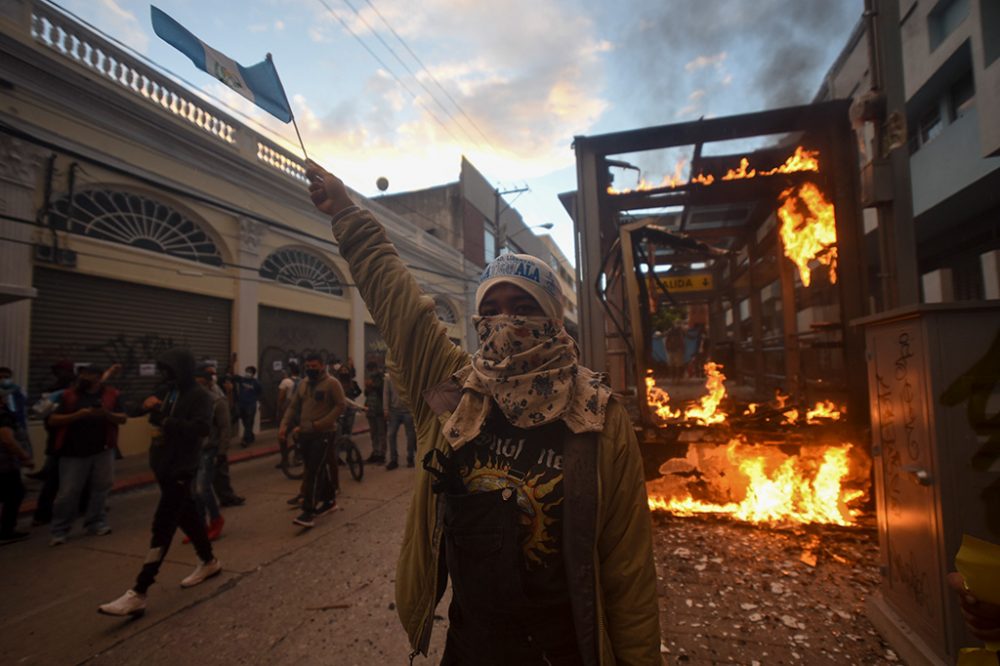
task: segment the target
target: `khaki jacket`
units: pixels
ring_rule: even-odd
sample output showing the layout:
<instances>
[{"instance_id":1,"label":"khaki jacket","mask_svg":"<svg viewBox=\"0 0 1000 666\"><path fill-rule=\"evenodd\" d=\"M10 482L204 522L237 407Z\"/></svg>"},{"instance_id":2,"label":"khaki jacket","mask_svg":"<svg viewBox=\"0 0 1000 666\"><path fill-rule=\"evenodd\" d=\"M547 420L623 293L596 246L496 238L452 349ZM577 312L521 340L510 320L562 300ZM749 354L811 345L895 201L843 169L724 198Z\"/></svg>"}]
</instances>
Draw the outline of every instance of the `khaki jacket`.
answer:
<instances>
[{"instance_id":1,"label":"khaki jacket","mask_svg":"<svg viewBox=\"0 0 1000 666\"><path fill-rule=\"evenodd\" d=\"M660 665L657 578L652 553L651 528L640 454L630 420L619 401L610 401L604 430L597 439L595 487L589 495L593 513L585 518L594 533L589 546L586 588L595 590L590 605L595 619L590 636L596 656L584 654L586 663ZM427 398L469 361L469 354L449 341L443 324L437 318L433 300L422 292L377 221L369 212L353 207L334 217L332 229L357 285L397 365L391 368L392 379L412 409L418 436L418 461L433 447L447 452L450 447L440 432L448 413L436 413ZM443 587L438 556L442 536L441 507L431 488L431 476L419 464L396 574L396 600L398 613L414 650L427 654L439 584Z\"/></svg>"}]
</instances>

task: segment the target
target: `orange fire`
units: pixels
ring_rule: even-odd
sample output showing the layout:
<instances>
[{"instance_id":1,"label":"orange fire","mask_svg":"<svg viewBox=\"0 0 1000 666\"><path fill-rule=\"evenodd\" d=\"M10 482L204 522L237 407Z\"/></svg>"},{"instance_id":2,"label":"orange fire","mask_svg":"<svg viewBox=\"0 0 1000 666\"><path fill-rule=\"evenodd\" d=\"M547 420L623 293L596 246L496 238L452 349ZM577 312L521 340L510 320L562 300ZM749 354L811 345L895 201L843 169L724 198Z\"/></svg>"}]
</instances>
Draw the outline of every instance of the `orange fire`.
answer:
<instances>
[{"instance_id":1,"label":"orange fire","mask_svg":"<svg viewBox=\"0 0 1000 666\"><path fill-rule=\"evenodd\" d=\"M657 417L665 420L681 418L681 410L671 410L669 406L670 397L668 393L656 386L651 370L645 378L647 397L647 402L651 408L653 408Z\"/></svg>"},{"instance_id":2,"label":"orange fire","mask_svg":"<svg viewBox=\"0 0 1000 666\"><path fill-rule=\"evenodd\" d=\"M706 374L706 388L708 393L700 398L698 403L686 409L684 413L685 419L693 420L700 425L710 425L724 422L728 416L717 408L726 395L726 390L724 384L726 377L721 371L722 365L709 361L703 366Z\"/></svg>"},{"instance_id":3,"label":"orange fire","mask_svg":"<svg viewBox=\"0 0 1000 666\"><path fill-rule=\"evenodd\" d=\"M829 267L829 275L831 282L836 282L837 251L834 207L828 202L815 184L806 182L795 192L793 187L784 191L779 198L782 203L778 211L781 224L779 231L785 255L795 263L798 268L803 285L809 287L811 280L810 261L815 260Z\"/></svg>"},{"instance_id":4,"label":"orange fire","mask_svg":"<svg viewBox=\"0 0 1000 666\"><path fill-rule=\"evenodd\" d=\"M784 417L783 424L794 424L798 421L799 415L799 410L794 408L782 413Z\"/></svg>"},{"instance_id":5,"label":"orange fire","mask_svg":"<svg viewBox=\"0 0 1000 666\"><path fill-rule=\"evenodd\" d=\"M785 406L789 397L789 396L781 393L780 389L775 389L775 403L777 409L783 409Z\"/></svg>"},{"instance_id":6,"label":"orange fire","mask_svg":"<svg viewBox=\"0 0 1000 666\"><path fill-rule=\"evenodd\" d=\"M819 419L840 420L846 410L842 407L838 408L831 400L817 402L814 407L806 411L806 422L812 424L820 423Z\"/></svg>"},{"instance_id":7,"label":"orange fire","mask_svg":"<svg viewBox=\"0 0 1000 666\"><path fill-rule=\"evenodd\" d=\"M645 378L647 402L659 419L667 420L684 418L698 425L710 425L726 422L727 414L718 407L726 395L725 382L726 377L721 371L722 365L709 361L704 365L707 394L683 410L679 409L674 410L669 406L670 396L666 391L656 386L651 370Z\"/></svg>"},{"instance_id":8,"label":"orange fire","mask_svg":"<svg viewBox=\"0 0 1000 666\"><path fill-rule=\"evenodd\" d=\"M753 523L814 523L852 525L859 512L849 507L850 503L865 495L864 491L845 487L845 482L865 481L867 460L861 453L852 454L852 445L826 446L804 446L798 455L787 455L775 447L748 445L744 440L732 439L726 447L690 447L686 460L668 461L661 470L667 475L648 484L648 502L652 511L664 511L683 516L708 513L729 515L737 519ZM689 482L707 499L695 499L687 486ZM699 470L698 478L691 482L691 468Z\"/></svg>"},{"instance_id":9,"label":"orange fire","mask_svg":"<svg viewBox=\"0 0 1000 666\"><path fill-rule=\"evenodd\" d=\"M748 157L741 158L739 167L729 169L720 179L724 181L737 180L807 171L819 172L819 151L806 150L801 146L797 146L794 153L786 159L783 164L768 170L759 170L751 167ZM673 174L667 175L658 183L648 182L643 177L635 188L618 190L610 185L607 189L608 194L626 194L632 192L666 188L674 188L684 185L698 184L708 186L714 183L717 178L712 174L698 173L685 182L681 177L687 160L681 159L675 165Z\"/></svg>"}]
</instances>

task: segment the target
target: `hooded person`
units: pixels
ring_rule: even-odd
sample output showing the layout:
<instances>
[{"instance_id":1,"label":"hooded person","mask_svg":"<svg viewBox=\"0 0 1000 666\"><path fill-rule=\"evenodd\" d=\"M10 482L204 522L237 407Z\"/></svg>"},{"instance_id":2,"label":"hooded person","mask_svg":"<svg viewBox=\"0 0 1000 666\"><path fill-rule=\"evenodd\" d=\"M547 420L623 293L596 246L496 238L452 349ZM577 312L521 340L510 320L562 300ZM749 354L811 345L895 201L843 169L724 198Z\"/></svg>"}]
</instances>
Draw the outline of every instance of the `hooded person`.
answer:
<instances>
[{"instance_id":1,"label":"hooded person","mask_svg":"<svg viewBox=\"0 0 1000 666\"><path fill-rule=\"evenodd\" d=\"M195 358L188 349L174 348L163 353L157 361L157 367L163 381L160 389L142 403L153 429L149 461L162 493L153 518L150 550L133 586L117 599L98 607L99 613L116 616L141 615L145 612L147 591L154 581L178 527L190 538L200 561L194 572L180 582L185 588L197 585L221 572L221 564L214 556L203 519L199 513L195 499L194 483L199 467L203 441L211 432L215 397L195 381Z\"/></svg>"},{"instance_id":2,"label":"hooded person","mask_svg":"<svg viewBox=\"0 0 1000 666\"><path fill-rule=\"evenodd\" d=\"M571 665L660 664L659 615L649 513L638 446L627 413L598 375L580 364L576 345L563 326L563 297L556 277L545 263L529 255L503 255L484 269L476 293L478 348L472 355L451 342L437 317L433 299L423 294L373 214L354 205L340 180L309 161L310 196L318 209L332 217L333 234L394 361L389 374L413 412L418 434L418 466L396 578L396 607L415 654L427 652L436 608L450 579L452 592L443 665L476 664Z\"/></svg>"}]
</instances>

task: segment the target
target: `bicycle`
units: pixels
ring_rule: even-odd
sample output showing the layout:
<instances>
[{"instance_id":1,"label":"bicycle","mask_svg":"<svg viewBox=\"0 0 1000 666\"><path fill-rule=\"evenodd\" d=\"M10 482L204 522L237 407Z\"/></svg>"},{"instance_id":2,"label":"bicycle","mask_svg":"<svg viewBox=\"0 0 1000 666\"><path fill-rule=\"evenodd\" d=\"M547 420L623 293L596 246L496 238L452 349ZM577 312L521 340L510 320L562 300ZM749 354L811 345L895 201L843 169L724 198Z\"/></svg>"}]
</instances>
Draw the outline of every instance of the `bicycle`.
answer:
<instances>
[{"instance_id":1,"label":"bicycle","mask_svg":"<svg viewBox=\"0 0 1000 666\"><path fill-rule=\"evenodd\" d=\"M353 419L347 418L347 412L341 416L338 425L338 434L335 440L335 454L337 458L338 464L346 464L352 477L357 483L362 480L364 472L364 461L360 451L348 433L347 425L353 422Z\"/></svg>"}]
</instances>

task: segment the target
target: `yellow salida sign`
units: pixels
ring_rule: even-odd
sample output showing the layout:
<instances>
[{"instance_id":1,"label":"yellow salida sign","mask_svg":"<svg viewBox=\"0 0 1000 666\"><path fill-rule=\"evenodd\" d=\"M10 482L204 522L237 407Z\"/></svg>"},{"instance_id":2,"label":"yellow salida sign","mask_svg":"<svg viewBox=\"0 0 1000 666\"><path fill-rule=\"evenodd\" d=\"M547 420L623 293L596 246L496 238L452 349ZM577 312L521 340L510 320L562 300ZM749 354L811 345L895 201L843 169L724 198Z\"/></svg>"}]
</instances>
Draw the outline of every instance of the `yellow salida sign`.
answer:
<instances>
[{"instance_id":1,"label":"yellow salida sign","mask_svg":"<svg viewBox=\"0 0 1000 666\"><path fill-rule=\"evenodd\" d=\"M713 278L711 273L706 272L704 273L696 273L680 276L660 276L659 281L670 293L679 293L709 291L713 289ZM650 290L658 291L653 278L649 278Z\"/></svg>"}]
</instances>

